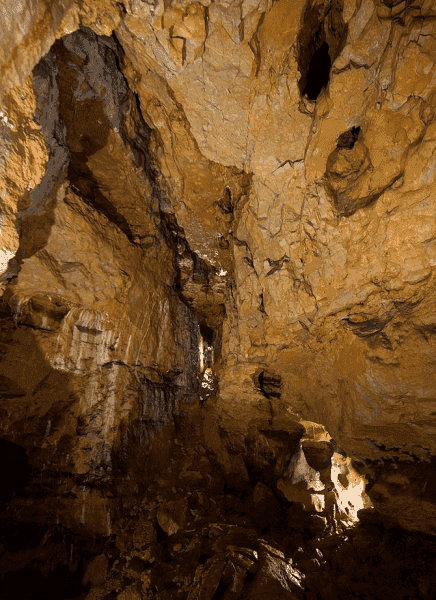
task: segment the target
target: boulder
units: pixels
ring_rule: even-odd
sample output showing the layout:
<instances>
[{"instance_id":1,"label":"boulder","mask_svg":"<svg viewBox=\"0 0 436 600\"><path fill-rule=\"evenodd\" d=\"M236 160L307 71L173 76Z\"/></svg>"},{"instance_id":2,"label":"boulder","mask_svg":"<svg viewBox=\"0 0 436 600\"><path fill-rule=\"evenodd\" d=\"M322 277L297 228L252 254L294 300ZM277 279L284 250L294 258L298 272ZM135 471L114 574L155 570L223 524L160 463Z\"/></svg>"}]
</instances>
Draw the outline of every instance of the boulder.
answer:
<instances>
[{"instance_id":1,"label":"boulder","mask_svg":"<svg viewBox=\"0 0 436 600\"><path fill-rule=\"evenodd\" d=\"M302 582L302 577L298 570L293 567L291 562L286 559L283 554L263 543L259 544L259 556L258 569L253 581L247 587L246 592L244 589L244 600L264 600L267 598L273 598L276 600L302 600L304 597L304 588Z\"/></svg>"},{"instance_id":2,"label":"boulder","mask_svg":"<svg viewBox=\"0 0 436 600\"><path fill-rule=\"evenodd\" d=\"M302 442L302 449L308 464L317 471L321 471L331 466L331 458L334 452L334 448L331 442L323 441L320 442L307 440Z\"/></svg>"},{"instance_id":3,"label":"boulder","mask_svg":"<svg viewBox=\"0 0 436 600\"><path fill-rule=\"evenodd\" d=\"M97 587L105 582L108 573L109 559L106 555L102 554L97 556L90 562L86 568L83 579L83 584L86 585L90 584L93 587Z\"/></svg>"}]
</instances>

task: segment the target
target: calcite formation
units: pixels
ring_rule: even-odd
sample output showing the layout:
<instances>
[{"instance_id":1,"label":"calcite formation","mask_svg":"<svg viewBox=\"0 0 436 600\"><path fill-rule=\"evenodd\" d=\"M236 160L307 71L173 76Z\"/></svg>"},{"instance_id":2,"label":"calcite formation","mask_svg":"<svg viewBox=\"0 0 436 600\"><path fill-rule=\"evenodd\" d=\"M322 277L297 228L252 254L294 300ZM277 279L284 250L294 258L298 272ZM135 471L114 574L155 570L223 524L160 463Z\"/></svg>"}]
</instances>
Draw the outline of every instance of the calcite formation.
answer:
<instances>
[{"instance_id":1,"label":"calcite formation","mask_svg":"<svg viewBox=\"0 0 436 600\"><path fill-rule=\"evenodd\" d=\"M0 8L0 132L1 286L0 441L6 476L1 494L3 522L12 519L17 531L33 522L29 548L46 539L39 552L29 550L23 563L10 551L3 574L34 564L48 565L53 555L81 574L76 596L89 591L88 598L186 598L197 600L251 598L347 598L347 578L354 571L362 586L372 566L368 548L389 565L394 530L415 559L421 546L432 553L436 531L435 436L436 250L435 189L436 7L431 0L170 0L6 0ZM435 576L417 564L409 587L391 572L378 572L359 597L407 597L431 599ZM300 545L328 534L327 560ZM272 539L281 532L293 532L295 545L275 549ZM353 534L346 533L361 513L362 522ZM339 575L342 561L349 565L343 581Z\"/></svg>"}]
</instances>

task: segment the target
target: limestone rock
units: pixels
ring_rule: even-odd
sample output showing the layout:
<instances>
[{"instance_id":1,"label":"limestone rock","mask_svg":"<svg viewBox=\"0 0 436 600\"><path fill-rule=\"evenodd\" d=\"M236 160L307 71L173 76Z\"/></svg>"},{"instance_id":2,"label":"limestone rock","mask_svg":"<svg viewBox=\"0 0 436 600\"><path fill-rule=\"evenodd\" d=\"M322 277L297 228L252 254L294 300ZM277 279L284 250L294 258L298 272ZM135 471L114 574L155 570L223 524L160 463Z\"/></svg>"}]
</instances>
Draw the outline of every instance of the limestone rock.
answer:
<instances>
[{"instance_id":1,"label":"limestone rock","mask_svg":"<svg viewBox=\"0 0 436 600\"><path fill-rule=\"evenodd\" d=\"M248 586L246 598L250 600L272 597L282 600L287 600L303 598L303 589L300 573L279 554L264 544L260 544L259 549L259 560L258 571L252 583Z\"/></svg>"},{"instance_id":2,"label":"limestone rock","mask_svg":"<svg viewBox=\"0 0 436 600\"><path fill-rule=\"evenodd\" d=\"M302 470L288 471L305 423L320 423L326 430L301 442L306 462L321 483L329 477L330 435L356 466L332 458L336 493L349 493L367 478L374 503L384 515L398 514L398 523L414 532L434 530L436 498L429 474L436 457L434 352L436 324L435 268L435 9L431 1L306 2L302 0L165 3L61 0L5 1L0 12L0 125L1 297L0 436L25 451L34 473L49 473L54 498L58 475L76 481L56 504L56 514L76 528L88 527L97 535L109 535L115 504L104 485L140 495L153 477L168 468L177 419L184 406L204 401L196 427L226 482L249 488L252 478L287 491ZM214 360L200 366L200 347L207 331ZM200 487L199 469L182 470L186 483ZM206 373L210 385L207 394L198 393Z\"/></svg>"},{"instance_id":3,"label":"limestone rock","mask_svg":"<svg viewBox=\"0 0 436 600\"><path fill-rule=\"evenodd\" d=\"M180 499L176 500L172 500L165 502L160 506L157 515L158 524L167 535L174 535L180 529L186 526L188 518L188 511L189 507L185 499Z\"/></svg>"},{"instance_id":4,"label":"limestone rock","mask_svg":"<svg viewBox=\"0 0 436 600\"><path fill-rule=\"evenodd\" d=\"M83 583L86 585L91 584L92 587L97 587L105 582L107 575L109 563L107 556L103 555L99 555L93 559L86 569L83 579Z\"/></svg>"},{"instance_id":5,"label":"limestone rock","mask_svg":"<svg viewBox=\"0 0 436 600\"><path fill-rule=\"evenodd\" d=\"M256 524L256 526L262 528L280 520L280 506L278 501L273 492L269 487L259 481L254 487L252 493L247 502L249 512L252 514Z\"/></svg>"}]
</instances>

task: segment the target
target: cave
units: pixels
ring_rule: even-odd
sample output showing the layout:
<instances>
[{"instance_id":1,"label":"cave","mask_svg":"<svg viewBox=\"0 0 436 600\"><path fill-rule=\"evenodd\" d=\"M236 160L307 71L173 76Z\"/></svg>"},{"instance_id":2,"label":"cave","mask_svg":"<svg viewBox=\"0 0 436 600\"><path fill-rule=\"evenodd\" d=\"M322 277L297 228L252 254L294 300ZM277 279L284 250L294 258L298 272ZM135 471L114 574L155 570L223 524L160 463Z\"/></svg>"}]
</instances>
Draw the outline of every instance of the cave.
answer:
<instances>
[{"instance_id":1,"label":"cave","mask_svg":"<svg viewBox=\"0 0 436 600\"><path fill-rule=\"evenodd\" d=\"M85 0L7 3L0 13L0 154L1 264L0 283L0 553L0 598L86 600L433 600L436 587L436 444L434 355L436 343L434 109L435 11L430 3L290 0L235 6L220 0L210 3Z\"/></svg>"},{"instance_id":2,"label":"cave","mask_svg":"<svg viewBox=\"0 0 436 600\"><path fill-rule=\"evenodd\" d=\"M329 47L327 42L323 42L319 48L314 52L309 64L306 76L306 83L302 92L306 96L311 100L315 101L319 95L322 89L326 87L329 81L331 65L331 59L329 53Z\"/></svg>"},{"instance_id":3,"label":"cave","mask_svg":"<svg viewBox=\"0 0 436 600\"><path fill-rule=\"evenodd\" d=\"M298 84L301 94L312 102L316 101L322 90L328 87L332 65L341 52L347 40L348 27L343 18L343 2L327 3L308 2L302 15L303 21L297 40L298 60L300 76Z\"/></svg>"}]
</instances>

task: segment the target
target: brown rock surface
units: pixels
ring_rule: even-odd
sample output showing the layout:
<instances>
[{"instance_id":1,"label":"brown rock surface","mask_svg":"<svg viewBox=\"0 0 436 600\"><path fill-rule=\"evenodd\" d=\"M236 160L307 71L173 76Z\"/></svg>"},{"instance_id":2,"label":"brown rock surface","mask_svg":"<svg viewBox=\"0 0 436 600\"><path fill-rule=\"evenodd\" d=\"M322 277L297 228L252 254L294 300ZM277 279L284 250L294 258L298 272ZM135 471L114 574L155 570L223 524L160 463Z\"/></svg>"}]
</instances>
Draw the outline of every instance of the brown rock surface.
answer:
<instances>
[{"instance_id":1,"label":"brown rock surface","mask_svg":"<svg viewBox=\"0 0 436 600\"><path fill-rule=\"evenodd\" d=\"M347 0L171 1L7 0L0 9L0 200L1 222L0 273L0 447L6 475L0 498L3 521L12 509L15 522L65 528L80 540L118 537L115 546L124 560L131 551L150 568L162 550L155 522L176 541L187 527L226 517L236 527L279 528L303 507L309 513L296 532L346 529L369 504L363 486L386 526L423 534L436 534L435 435L436 396L435 189L436 10L430 1ZM181 595L239 597L247 584L246 571L221 557L198 558L189 562L190 574L168 571ZM167 597L163 574L132 582L131 568L107 563L109 585L98 578L88 555L76 569L92 597ZM253 598L285 580L263 555ZM414 592L427 599L431 584L423 571ZM333 578L325 580L325 594L347 595ZM299 597L282 583L277 597ZM96 541L93 556L106 556ZM275 516L266 515L269 501Z\"/></svg>"}]
</instances>

